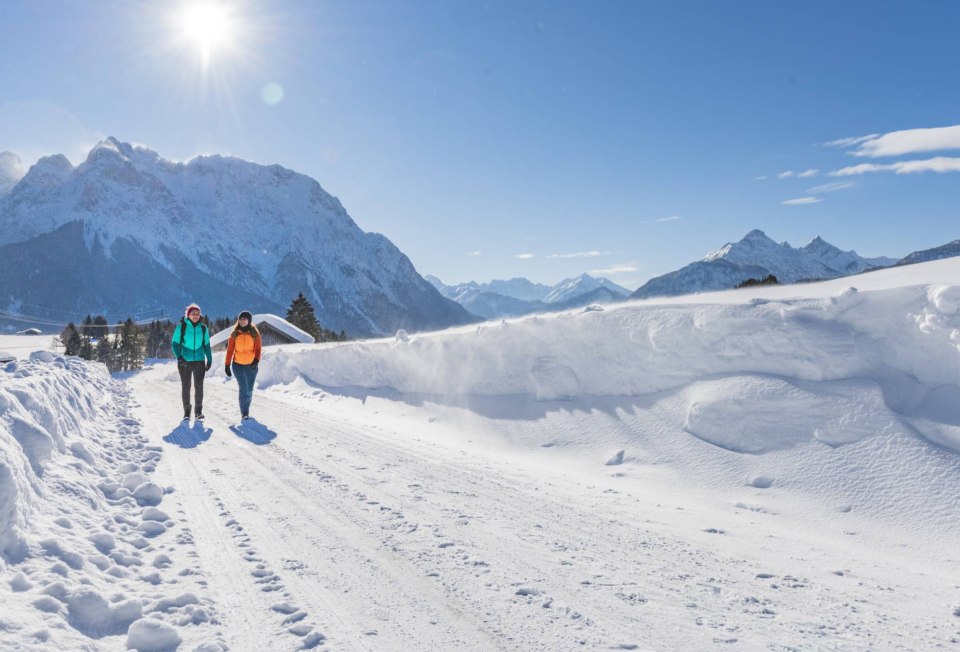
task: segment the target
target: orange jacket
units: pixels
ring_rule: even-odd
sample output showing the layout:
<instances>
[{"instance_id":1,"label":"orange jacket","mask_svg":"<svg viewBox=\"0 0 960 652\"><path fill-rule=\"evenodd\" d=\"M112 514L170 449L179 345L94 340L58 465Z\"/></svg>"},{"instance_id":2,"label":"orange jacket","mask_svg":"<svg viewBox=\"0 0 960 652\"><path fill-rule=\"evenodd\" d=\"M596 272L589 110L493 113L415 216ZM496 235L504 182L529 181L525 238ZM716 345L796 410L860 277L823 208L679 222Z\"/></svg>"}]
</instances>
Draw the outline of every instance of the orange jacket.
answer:
<instances>
[{"instance_id":1,"label":"orange jacket","mask_svg":"<svg viewBox=\"0 0 960 652\"><path fill-rule=\"evenodd\" d=\"M232 361L242 365L248 365L256 361L258 363L261 355L261 337L255 337L250 333L244 333L240 332L234 337L232 336L228 338L228 345L225 362L226 367L230 365Z\"/></svg>"}]
</instances>

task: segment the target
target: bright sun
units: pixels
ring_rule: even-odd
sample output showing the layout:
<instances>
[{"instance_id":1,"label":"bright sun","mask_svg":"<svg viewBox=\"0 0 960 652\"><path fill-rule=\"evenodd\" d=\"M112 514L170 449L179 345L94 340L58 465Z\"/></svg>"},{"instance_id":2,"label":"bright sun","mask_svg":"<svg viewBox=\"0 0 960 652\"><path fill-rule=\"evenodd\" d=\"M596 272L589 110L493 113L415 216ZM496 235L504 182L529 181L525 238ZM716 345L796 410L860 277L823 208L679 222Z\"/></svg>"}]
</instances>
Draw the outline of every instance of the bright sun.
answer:
<instances>
[{"instance_id":1,"label":"bright sun","mask_svg":"<svg viewBox=\"0 0 960 652\"><path fill-rule=\"evenodd\" d=\"M228 49L234 45L237 29L234 18L228 8L224 5L211 2L186 5L182 11L179 21L183 36L198 48L202 64L205 69L209 66L212 54L216 51Z\"/></svg>"}]
</instances>

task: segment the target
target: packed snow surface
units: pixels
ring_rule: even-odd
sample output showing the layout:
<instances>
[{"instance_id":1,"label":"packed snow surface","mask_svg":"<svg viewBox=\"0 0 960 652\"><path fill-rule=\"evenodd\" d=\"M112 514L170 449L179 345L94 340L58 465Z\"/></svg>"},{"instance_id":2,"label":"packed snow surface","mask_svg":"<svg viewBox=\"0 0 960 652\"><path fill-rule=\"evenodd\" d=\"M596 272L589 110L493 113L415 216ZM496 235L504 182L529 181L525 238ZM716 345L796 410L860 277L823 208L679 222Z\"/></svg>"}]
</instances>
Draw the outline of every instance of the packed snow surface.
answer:
<instances>
[{"instance_id":1,"label":"packed snow surface","mask_svg":"<svg viewBox=\"0 0 960 652\"><path fill-rule=\"evenodd\" d=\"M960 260L944 260L826 282L646 301L371 341L269 347L262 356L250 421L239 422L236 385L219 370L206 378L205 422L180 422L180 386L174 365L160 362L129 378L111 378L102 367L48 352L26 353L7 337L0 344L18 356L0 372L0 649L275 650L314 649L385 650L775 649L886 650L952 649L960 644L960 607Z\"/></svg>"}]
</instances>

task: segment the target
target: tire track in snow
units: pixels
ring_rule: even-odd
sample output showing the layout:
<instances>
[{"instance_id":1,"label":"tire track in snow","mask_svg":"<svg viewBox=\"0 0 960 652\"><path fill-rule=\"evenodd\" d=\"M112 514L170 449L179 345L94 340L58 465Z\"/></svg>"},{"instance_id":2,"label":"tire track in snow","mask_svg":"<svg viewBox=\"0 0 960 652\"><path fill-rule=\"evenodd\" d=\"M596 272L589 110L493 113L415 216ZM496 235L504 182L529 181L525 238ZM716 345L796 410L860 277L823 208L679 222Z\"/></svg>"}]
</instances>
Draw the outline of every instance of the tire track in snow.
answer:
<instances>
[{"instance_id":1,"label":"tire track in snow","mask_svg":"<svg viewBox=\"0 0 960 652\"><path fill-rule=\"evenodd\" d=\"M241 519L251 548L271 569L285 568L288 572L279 572L292 608L302 606L310 616L330 619L321 628L331 645L357 649L501 649L487 634L449 608L444 597L425 579L416 580L419 571L379 549L378 525L372 532L359 528L350 518L331 511L328 502L318 502L316 494L303 487L303 476L288 464L265 466L264 459L282 460L269 452L274 446L252 446L233 435L220 415L223 410L209 410L206 425L214 430L210 439L194 449L180 452L192 475L207 477L199 486L179 476L177 482L186 482L187 491L214 496L218 511L234 530ZM176 401L172 386L162 388L170 401ZM249 617L263 621L263 614L252 613Z\"/></svg>"}]
</instances>

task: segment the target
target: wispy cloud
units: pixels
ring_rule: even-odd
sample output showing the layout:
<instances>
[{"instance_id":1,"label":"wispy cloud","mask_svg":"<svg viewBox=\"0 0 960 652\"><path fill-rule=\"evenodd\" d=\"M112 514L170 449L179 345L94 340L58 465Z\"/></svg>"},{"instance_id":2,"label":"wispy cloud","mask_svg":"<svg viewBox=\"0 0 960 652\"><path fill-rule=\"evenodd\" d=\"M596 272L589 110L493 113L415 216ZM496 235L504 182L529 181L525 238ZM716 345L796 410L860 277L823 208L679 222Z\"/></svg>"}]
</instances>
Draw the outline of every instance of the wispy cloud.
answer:
<instances>
[{"instance_id":1,"label":"wispy cloud","mask_svg":"<svg viewBox=\"0 0 960 652\"><path fill-rule=\"evenodd\" d=\"M797 175L800 178L811 178L816 176L820 173L818 169L809 169Z\"/></svg>"},{"instance_id":2,"label":"wispy cloud","mask_svg":"<svg viewBox=\"0 0 960 652\"><path fill-rule=\"evenodd\" d=\"M925 152L960 149L960 125L932 128L923 128L895 131L880 135L876 134L862 137L842 139L827 144L845 149L856 147L851 153L855 156L873 158L896 156Z\"/></svg>"},{"instance_id":3,"label":"wispy cloud","mask_svg":"<svg viewBox=\"0 0 960 652\"><path fill-rule=\"evenodd\" d=\"M902 161L888 164L880 164L866 163L847 167L831 172L829 176L838 177L854 176L868 173L881 172L893 172L897 174L910 174L926 172L944 173L949 172L960 172L960 158L954 157L935 157L930 159L906 161Z\"/></svg>"},{"instance_id":4,"label":"wispy cloud","mask_svg":"<svg viewBox=\"0 0 960 652\"><path fill-rule=\"evenodd\" d=\"M755 176L754 179L756 181L764 181L768 179L769 178L765 175L760 175L762 176Z\"/></svg>"},{"instance_id":5,"label":"wispy cloud","mask_svg":"<svg viewBox=\"0 0 960 652\"><path fill-rule=\"evenodd\" d=\"M515 258L520 259L531 259L535 257L535 254L531 253L523 253L515 255Z\"/></svg>"},{"instance_id":6,"label":"wispy cloud","mask_svg":"<svg viewBox=\"0 0 960 652\"><path fill-rule=\"evenodd\" d=\"M631 273L635 273L641 271L641 268L634 263L626 263L617 265L602 269L592 270L588 273L592 275L614 275Z\"/></svg>"},{"instance_id":7,"label":"wispy cloud","mask_svg":"<svg viewBox=\"0 0 960 652\"><path fill-rule=\"evenodd\" d=\"M662 223L680 220L682 218L678 215L667 216L669 217L659 218L653 221L657 223Z\"/></svg>"},{"instance_id":8,"label":"wispy cloud","mask_svg":"<svg viewBox=\"0 0 960 652\"><path fill-rule=\"evenodd\" d=\"M809 189L808 192L812 194L817 194L821 193L838 191L852 187L856 185L853 181L842 181L840 182L833 182L817 186Z\"/></svg>"},{"instance_id":9,"label":"wispy cloud","mask_svg":"<svg viewBox=\"0 0 960 652\"><path fill-rule=\"evenodd\" d=\"M823 201L821 198L808 196L809 197L804 197L787 200L782 202L783 205L804 205L816 203Z\"/></svg>"},{"instance_id":10,"label":"wispy cloud","mask_svg":"<svg viewBox=\"0 0 960 652\"><path fill-rule=\"evenodd\" d=\"M551 254L546 257L552 259L557 258L565 259L582 258L588 258L601 256L610 254L610 252L602 252L593 250L595 251L575 252L576 253L557 254Z\"/></svg>"},{"instance_id":11,"label":"wispy cloud","mask_svg":"<svg viewBox=\"0 0 960 652\"><path fill-rule=\"evenodd\" d=\"M472 257L477 257L482 255L482 251L471 251L473 252L469 252L465 255Z\"/></svg>"},{"instance_id":12,"label":"wispy cloud","mask_svg":"<svg viewBox=\"0 0 960 652\"><path fill-rule=\"evenodd\" d=\"M867 136L844 138L828 142L825 145L829 147L846 148L854 146L879 137L879 134L872 134Z\"/></svg>"},{"instance_id":13,"label":"wispy cloud","mask_svg":"<svg viewBox=\"0 0 960 652\"><path fill-rule=\"evenodd\" d=\"M791 177L795 176L795 172L791 170L787 170L777 174L777 179L782 179Z\"/></svg>"}]
</instances>

